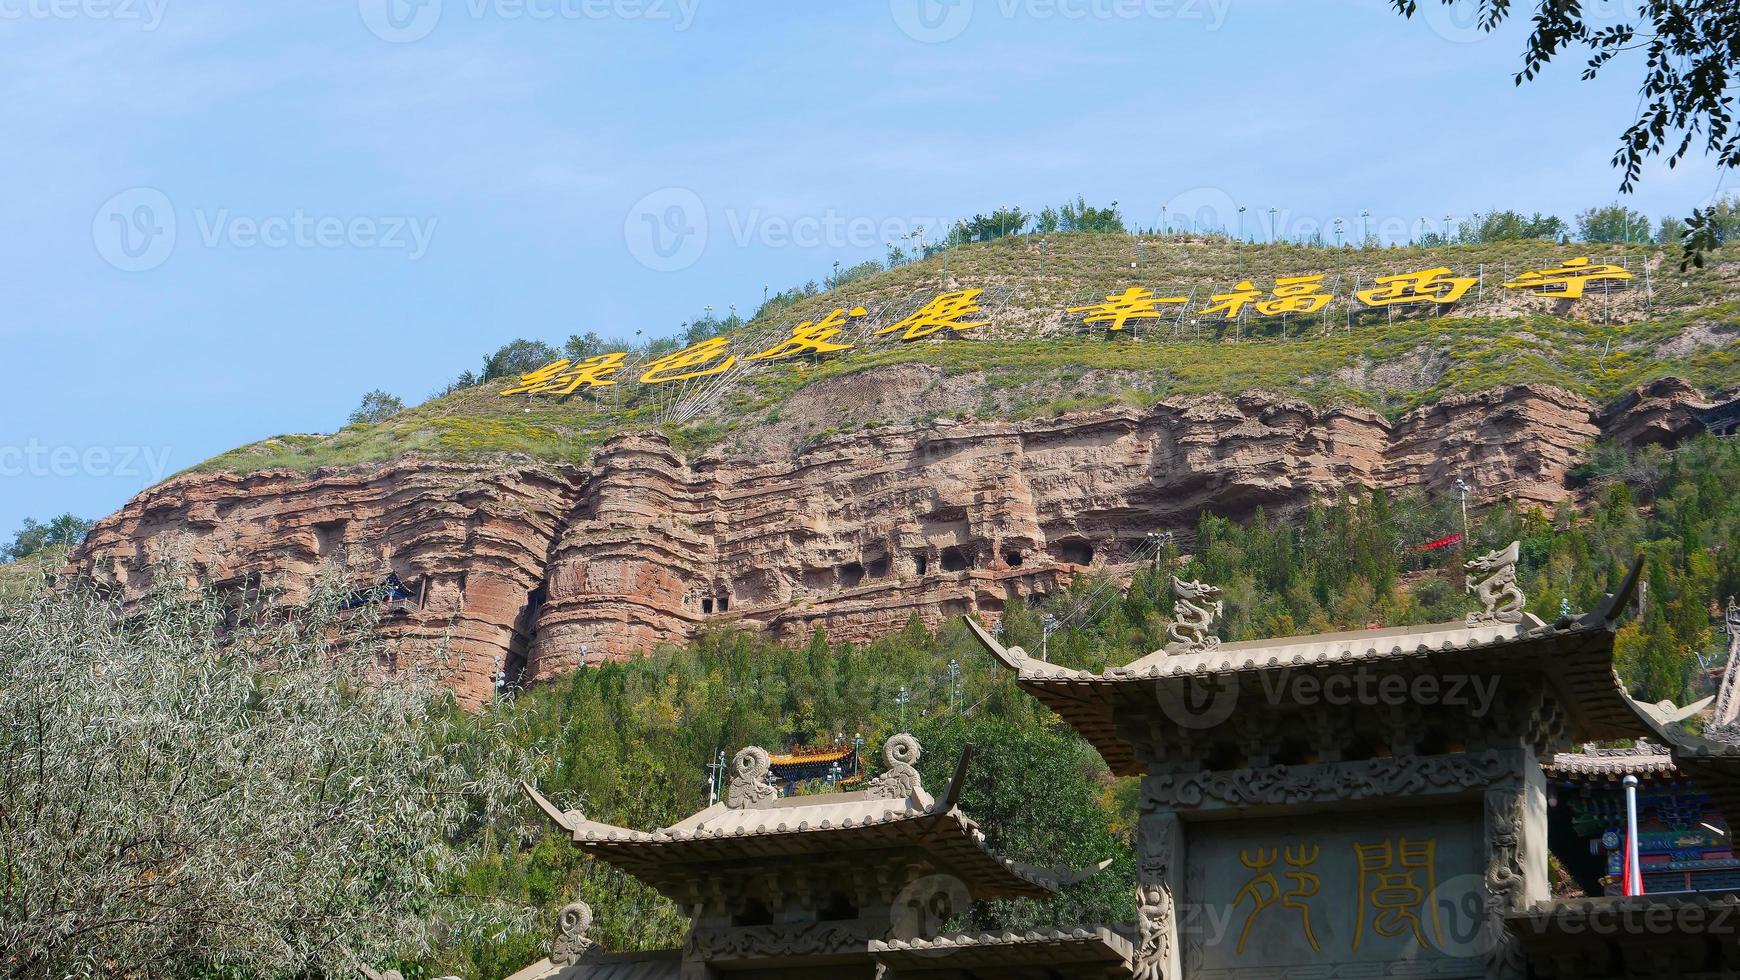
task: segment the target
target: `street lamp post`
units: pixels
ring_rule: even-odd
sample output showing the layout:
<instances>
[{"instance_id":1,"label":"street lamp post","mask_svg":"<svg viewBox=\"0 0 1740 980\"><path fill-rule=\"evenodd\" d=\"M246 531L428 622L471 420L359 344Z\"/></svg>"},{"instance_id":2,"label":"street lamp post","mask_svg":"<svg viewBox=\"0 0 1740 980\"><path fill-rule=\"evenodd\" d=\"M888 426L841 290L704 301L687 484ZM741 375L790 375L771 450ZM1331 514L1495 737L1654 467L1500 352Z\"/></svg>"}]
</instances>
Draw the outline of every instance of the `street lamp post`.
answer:
<instances>
[{"instance_id":1,"label":"street lamp post","mask_svg":"<svg viewBox=\"0 0 1740 980\"><path fill-rule=\"evenodd\" d=\"M957 659L950 659L948 666L948 671L950 679L950 704L951 710L956 706L958 697L960 681L960 667Z\"/></svg>"},{"instance_id":2,"label":"street lamp post","mask_svg":"<svg viewBox=\"0 0 1740 980\"><path fill-rule=\"evenodd\" d=\"M1058 620L1053 614L1047 613L1042 620L1042 661L1048 662L1048 651L1049 637L1058 627Z\"/></svg>"},{"instance_id":3,"label":"street lamp post","mask_svg":"<svg viewBox=\"0 0 1740 980\"><path fill-rule=\"evenodd\" d=\"M1271 245L1277 242L1276 216L1278 209L1272 206L1268 211L1271 223Z\"/></svg>"}]
</instances>

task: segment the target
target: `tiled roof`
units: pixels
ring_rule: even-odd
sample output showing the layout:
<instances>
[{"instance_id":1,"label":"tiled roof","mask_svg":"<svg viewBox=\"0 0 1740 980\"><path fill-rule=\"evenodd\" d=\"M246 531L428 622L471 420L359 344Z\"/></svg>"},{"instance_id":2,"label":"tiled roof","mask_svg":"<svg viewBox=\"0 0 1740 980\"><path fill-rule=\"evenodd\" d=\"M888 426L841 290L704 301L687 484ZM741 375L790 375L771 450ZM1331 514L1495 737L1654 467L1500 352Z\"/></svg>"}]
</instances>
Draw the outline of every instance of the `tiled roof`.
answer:
<instances>
[{"instance_id":1,"label":"tiled roof","mask_svg":"<svg viewBox=\"0 0 1740 980\"><path fill-rule=\"evenodd\" d=\"M1628 774L1644 777L1670 778L1680 774L1666 747L1646 742L1635 747L1615 748L1599 748L1588 744L1579 752L1555 754L1549 764L1543 767L1550 776L1591 779L1595 781L1618 781Z\"/></svg>"},{"instance_id":2,"label":"tiled roof","mask_svg":"<svg viewBox=\"0 0 1740 980\"><path fill-rule=\"evenodd\" d=\"M1243 679L1274 671L1311 670L1330 671L1376 665L1402 667L1412 664L1431 669L1478 670L1500 675L1524 672L1542 676L1554 687L1571 716L1574 736L1594 740L1644 735L1626 708L1612 665L1613 628L1596 616L1547 624L1528 615L1518 624L1469 626L1461 622L1228 643L1206 652L1175 654L1159 651L1096 675L1030 659L1019 648L1005 649L974 623L975 632L994 655L1017 671L1019 684L1066 720L1097 748L1113 771L1124 776L1143 772L1133 747L1118 730L1113 716L1119 704L1152 711L1157 681L1182 685L1189 678Z\"/></svg>"},{"instance_id":3,"label":"tiled roof","mask_svg":"<svg viewBox=\"0 0 1740 980\"><path fill-rule=\"evenodd\" d=\"M718 803L672 826L651 832L636 831L586 819L578 813L562 813L529 786L525 789L549 816L570 832L573 840L582 850L649 881L705 862L776 856L836 855L853 851L904 847L922 849L937 865L965 881L976 897L1046 897L1078 876L1039 869L992 854L982 830L948 799L934 803L928 795L894 800L873 797L869 792L831 793L782 798L767 806L734 808Z\"/></svg>"}]
</instances>

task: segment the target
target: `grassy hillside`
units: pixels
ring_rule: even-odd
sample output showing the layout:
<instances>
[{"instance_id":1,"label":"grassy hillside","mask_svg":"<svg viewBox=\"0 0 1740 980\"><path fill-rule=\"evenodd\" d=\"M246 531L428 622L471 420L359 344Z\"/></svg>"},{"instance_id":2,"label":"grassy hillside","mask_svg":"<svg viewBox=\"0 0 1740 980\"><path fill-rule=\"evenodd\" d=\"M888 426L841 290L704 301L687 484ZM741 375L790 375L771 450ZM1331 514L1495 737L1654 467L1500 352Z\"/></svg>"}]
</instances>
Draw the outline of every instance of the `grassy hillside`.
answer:
<instances>
[{"instance_id":1,"label":"grassy hillside","mask_svg":"<svg viewBox=\"0 0 1740 980\"><path fill-rule=\"evenodd\" d=\"M763 363L733 375L686 425L667 421L682 395L676 386L621 385L607 397L499 396L506 378L458 390L371 425L353 425L330 435L286 435L240 448L200 464L203 470L300 469L382 461L413 452L456 458L513 452L555 461L582 461L605 437L627 429L665 427L681 445L704 447L782 419L794 395L876 370L922 368L926 377L948 379L919 410L910 406L831 419L809 407L808 432L840 431L931 416L1016 418L1122 403L1140 406L1166 396L1269 390L1327 404L1355 402L1394 415L1451 394L1518 382L1549 382L1601 401L1670 373L1711 391L1733 387L1740 371L1740 247L1717 253L1706 269L1680 274L1676 257L1653 246L1557 245L1545 241L1371 249L1239 244L1214 239L1140 239L1119 233L1015 236L967 246L851 281L762 315L732 333L739 354L769 345L801 320L819 318L835 307L905 308L944 289L984 287L991 326L967 334L899 344L888 338L847 335L859 348L819 363L803 358ZM1244 325L1185 319L1145 324L1136 335L1086 331L1058 314L1138 283L1161 295L1196 296L1190 311L1247 277L1265 291L1279 276L1324 274L1338 301L1320 317L1252 320ZM1366 311L1349 323L1345 296L1378 276L1441 266L1483 281L1448 317ZM1638 277L1629 289L1604 296L1598 283L1575 305L1498 288L1510 276L1581 255L1626 264ZM699 404L703 385L687 388L687 398Z\"/></svg>"}]
</instances>

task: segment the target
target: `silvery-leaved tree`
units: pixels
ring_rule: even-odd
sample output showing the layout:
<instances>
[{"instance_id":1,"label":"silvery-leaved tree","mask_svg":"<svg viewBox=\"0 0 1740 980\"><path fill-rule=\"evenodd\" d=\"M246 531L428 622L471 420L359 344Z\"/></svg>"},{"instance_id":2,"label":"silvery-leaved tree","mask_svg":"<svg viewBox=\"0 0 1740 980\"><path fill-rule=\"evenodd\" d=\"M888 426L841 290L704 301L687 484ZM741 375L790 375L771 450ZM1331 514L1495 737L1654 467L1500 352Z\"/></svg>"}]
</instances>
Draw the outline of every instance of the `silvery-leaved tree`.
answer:
<instances>
[{"instance_id":1,"label":"silvery-leaved tree","mask_svg":"<svg viewBox=\"0 0 1740 980\"><path fill-rule=\"evenodd\" d=\"M502 910L449 909L441 894L460 841L497 816L491 807L516 800L509 787L521 768L505 756L482 761L490 720L463 717L429 674L401 665L375 634L373 607L336 580L324 580L291 605L259 593L235 595L185 587L186 575L166 567L156 580L171 583L126 609L85 586L0 597L0 972L20 977L107 976L354 976L354 965L422 954L460 940L469 920L501 922Z\"/></svg>"}]
</instances>

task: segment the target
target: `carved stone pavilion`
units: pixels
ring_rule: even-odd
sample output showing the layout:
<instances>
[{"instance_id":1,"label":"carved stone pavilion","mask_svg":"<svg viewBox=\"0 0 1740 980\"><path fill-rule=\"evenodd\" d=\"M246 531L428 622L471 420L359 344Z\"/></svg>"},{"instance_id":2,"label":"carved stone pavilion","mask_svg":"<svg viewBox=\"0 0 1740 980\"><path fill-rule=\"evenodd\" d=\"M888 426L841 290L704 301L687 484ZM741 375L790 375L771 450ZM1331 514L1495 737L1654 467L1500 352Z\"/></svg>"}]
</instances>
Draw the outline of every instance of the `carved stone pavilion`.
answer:
<instances>
[{"instance_id":1,"label":"carved stone pavilion","mask_svg":"<svg viewBox=\"0 0 1740 980\"><path fill-rule=\"evenodd\" d=\"M940 800L918 785L916 741L897 735L885 749L889 769L861 792L780 798L769 784L766 752L739 751L726 801L651 834L598 824L529 793L582 850L631 873L681 905L693 922L683 950L611 956L589 947L585 904L570 905L551 956L513 978L721 977L1132 978L1319 980L1396 977L1481 978L1740 977L1740 900L1727 890L1555 901L1549 886L1549 775L1561 779L1581 743L1648 739L1661 748L1614 766L1667 764L1723 813L1740 813L1740 747L1686 733L1679 723L1706 706L1643 705L1628 697L1612 667L1616 623L1636 595L1641 563L1596 612L1544 622L1524 612L1514 545L1468 562L1469 588L1484 608L1461 622L1222 644L1211 630L1221 604L1213 586L1175 580L1175 621L1163 650L1097 674L1037 661L972 624L980 641L1035 696L1096 747L1114 773L1141 778L1136 923L1084 923L1071 928L995 935L940 935L944 922L972 899L1044 896L1084 874L1032 869L994 856L957 804L966 758Z\"/></svg>"}]
</instances>

